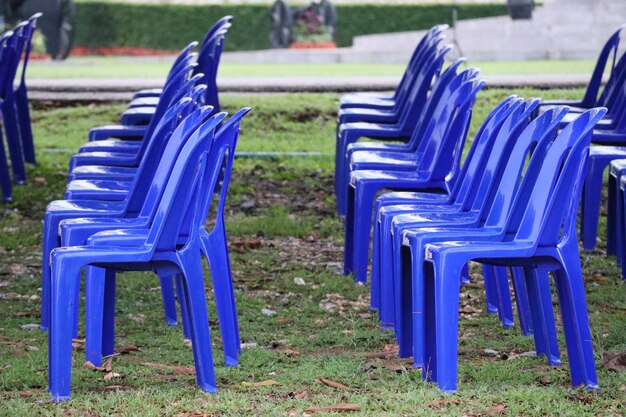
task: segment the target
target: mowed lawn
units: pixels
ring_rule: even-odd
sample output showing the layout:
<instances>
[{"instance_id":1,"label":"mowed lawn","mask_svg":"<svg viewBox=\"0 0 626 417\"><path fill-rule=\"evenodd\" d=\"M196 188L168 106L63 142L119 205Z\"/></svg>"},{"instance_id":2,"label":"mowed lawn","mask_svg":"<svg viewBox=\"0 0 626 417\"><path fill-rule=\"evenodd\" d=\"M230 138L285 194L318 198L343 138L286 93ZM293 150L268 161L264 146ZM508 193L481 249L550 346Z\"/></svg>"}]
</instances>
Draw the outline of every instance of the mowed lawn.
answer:
<instances>
[{"instance_id":1,"label":"mowed lawn","mask_svg":"<svg viewBox=\"0 0 626 417\"><path fill-rule=\"evenodd\" d=\"M71 58L64 62L43 61L32 61L28 68L28 79L87 78L161 78L166 76L174 57L151 58L109 57ZM244 64L229 63L226 57L220 65L219 76L224 77L272 77L297 76L401 76L405 68L405 64L370 64L338 63L316 64L317 63L297 64L258 63ZM475 62L471 61L468 63L481 69L484 75L532 75L555 74L591 74L596 62L589 60L556 61L552 60L538 60L534 61Z\"/></svg>"},{"instance_id":2,"label":"mowed lawn","mask_svg":"<svg viewBox=\"0 0 626 417\"><path fill-rule=\"evenodd\" d=\"M330 94L223 95L225 110L232 112L243 106L252 105L253 111L243 122L239 151L320 152L318 156L237 159L227 207L228 234L243 347L239 367L224 367L208 268L205 277L219 393L211 396L196 389L191 348L184 340L181 327L167 327L164 322L157 279L150 273L119 274L116 310L117 350L128 352L112 358L113 379L105 379L106 374L81 368L85 356L79 339L75 344L71 401L59 404L52 403L47 392L47 334L28 325L39 322L41 261L40 248L42 220L47 202L63 197L69 157L86 140L88 128L117 122L123 104L49 108L37 106L33 115L39 166L29 168L29 183L15 188L14 203L0 205L0 416L52 415L83 416L133 415L152 416L303 416L331 405L326 415L339 415L338 403L356 411L340 412L361 416L623 416L626 412L626 372L602 368L605 354L626 351L626 291L614 259L604 257L604 218L597 251L582 254L595 352L601 390L593 392L571 388L565 348L561 337L562 366L550 368L545 360L527 355L535 349L531 338L524 337L516 326L505 330L494 315L486 314L480 277L472 276L476 285L463 289L459 359L459 393L444 395L434 385L422 382L420 370L396 358L393 334L380 330L376 315L369 310L369 286L356 286L350 277L339 275L342 257L342 222L335 216L332 180L335 120L338 96ZM471 138L490 109L512 92L491 89L479 94L470 134ZM574 98L582 96L582 90L555 91L517 90L523 97ZM82 319L78 338L85 337Z\"/></svg>"}]
</instances>

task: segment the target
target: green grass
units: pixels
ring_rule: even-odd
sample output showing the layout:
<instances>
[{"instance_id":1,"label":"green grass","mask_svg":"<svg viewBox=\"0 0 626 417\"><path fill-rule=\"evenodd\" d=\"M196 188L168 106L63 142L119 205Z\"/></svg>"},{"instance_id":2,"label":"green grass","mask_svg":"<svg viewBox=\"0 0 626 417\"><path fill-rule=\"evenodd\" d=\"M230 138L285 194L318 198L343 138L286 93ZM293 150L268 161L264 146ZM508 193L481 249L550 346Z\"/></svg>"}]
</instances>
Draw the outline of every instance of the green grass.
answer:
<instances>
[{"instance_id":1,"label":"green grass","mask_svg":"<svg viewBox=\"0 0 626 417\"><path fill-rule=\"evenodd\" d=\"M163 322L158 282L151 274L131 273L119 275L116 311L118 348L135 344L142 350L113 358L113 371L122 375L106 382L102 374L81 369L85 352L75 350L71 402L52 404L47 391L47 335L39 330L21 330L20 325L38 322L41 222L47 201L62 198L68 158L86 138L88 127L115 122L122 105L34 109L34 128L40 165L29 169L29 183L15 188L14 202L0 207L0 400L0 416L34 415L267 416L302 415L307 407L345 402L360 404L362 411L350 415L377 416L488 415L527 416L617 416L625 414L626 374L599 369L600 392L571 389L568 366L549 368L543 359L523 357L504 359L484 356L484 349L493 349L508 355L534 350L532 339L522 336L518 328L503 329L495 316L482 313L461 320L459 393L445 396L435 386L422 382L420 371L393 357L370 358L366 355L384 350L393 340L391 333L380 331L375 315L368 310L369 290L336 273L342 257L342 224L335 218L332 194L332 151L337 95L310 94L302 95L223 96L227 111L248 104L255 108L244 122L239 150L316 150L323 156L308 158L237 159L227 210L229 238L242 341L257 346L243 351L239 366L225 369L220 351L219 326L211 322L219 393L211 396L197 390L193 376L145 366L147 362L193 367L192 351L183 341L181 327L167 327ZM599 250L582 255L597 364L605 351L626 351L626 292L613 258L603 257L604 241L599 242ZM472 136L490 108L511 92L492 90L480 94L471 128ZM556 91L518 90L525 96L577 98L582 90ZM463 301L482 310L485 295L478 289L465 287ZM343 383L349 388L334 388L315 382L319 377ZM207 291L211 320L216 317L212 293ZM330 302L340 307L327 312L319 306ZM270 318L259 312L266 307L278 313ZM248 385L271 379L278 384L265 386ZM561 340L562 360L567 364L564 345ZM306 285L296 285L294 278L302 278Z\"/></svg>"},{"instance_id":2,"label":"green grass","mask_svg":"<svg viewBox=\"0 0 626 417\"><path fill-rule=\"evenodd\" d=\"M89 57L91 58L71 58L64 62L34 61L29 65L28 74L29 79L70 78L160 78L165 77L173 60L167 57L162 60L147 59ZM266 63L246 64L238 64L222 62L220 66L220 77L272 77L295 76L401 76L405 68L404 64L353 64L349 63L333 64L270 64ZM469 64L481 68L484 75L579 74L590 74L596 62L587 60L571 61L557 61L539 60L537 61L503 62L470 62Z\"/></svg>"}]
</instances>

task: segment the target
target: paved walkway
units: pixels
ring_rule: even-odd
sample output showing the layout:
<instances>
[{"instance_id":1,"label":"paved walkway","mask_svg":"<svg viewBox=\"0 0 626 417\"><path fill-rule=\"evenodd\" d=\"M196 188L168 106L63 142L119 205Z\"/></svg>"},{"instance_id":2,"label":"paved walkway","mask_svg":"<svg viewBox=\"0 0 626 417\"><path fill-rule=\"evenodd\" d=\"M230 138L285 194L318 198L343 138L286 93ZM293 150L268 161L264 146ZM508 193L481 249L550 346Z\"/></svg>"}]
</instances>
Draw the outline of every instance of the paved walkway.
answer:
<instances>
[{"instance_id":1,"label":"paved walkway","mask_svg":"<svg viewBox=\"0 0 626 417\"><path fill-rule=\"evenodd\" d=\"M400 77L386 76L357 77L225 77L217 80L221 92L252 93L308 92L386 91L393 90L399 81ZM131 98L133 92L142 89L162 86L163 79L41 79L28 82L30 99L34 100L57 101L125 101ZM572 88L585 86L589 80L589 75L576 74L558 75L490 76L486 78L488 88L510 88L529 87L545 89L552 88Z\"/></svg>"}]
</instances>

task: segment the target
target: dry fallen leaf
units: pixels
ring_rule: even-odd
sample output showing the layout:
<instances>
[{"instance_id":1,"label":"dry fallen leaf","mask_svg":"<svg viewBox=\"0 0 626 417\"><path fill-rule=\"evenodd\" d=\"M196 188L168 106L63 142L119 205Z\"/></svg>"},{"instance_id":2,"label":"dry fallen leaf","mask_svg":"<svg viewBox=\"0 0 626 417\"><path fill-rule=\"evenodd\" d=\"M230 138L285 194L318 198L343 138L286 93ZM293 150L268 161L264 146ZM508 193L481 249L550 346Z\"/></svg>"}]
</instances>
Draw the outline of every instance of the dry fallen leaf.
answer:
<instances>
[{"instance_id":1,"label":"dry fallen leaf","mask_svg":"<svg viewBox=\"0 0 626 417\"><path fill-rule=\"evenodd\" d=\"M259 387L276 385L280 385L281 384L274 380L263 380L265 381L255 382L242 382L242 385L248 387Z\"/></svg>"},{"instance_id":2,"label":"dry fallen leaf","mask_svg":"<svg viewBox=\"0 0 626 417\"><path fill-rule=\"evenodd\" d=\"M539 380L539 382L540 384L545 386L550 384L551 382L551 377L547 375L543 375Z\"/></svg>"},{"instance_id":3,"label":"dry fallen leaf","mask_svg":"<svg viewBox=\"0 0 626 417\"><path fill-rule=\"evenodd\" d=\"M335 411L336 412L340 412L347 411L345 412L357 411L361 411L361 406L357 404L347 403L338 403L338 404L327 406L315 406L309 407L305 409L305 413L331 412Z\"/></svg>"},{"instance_id":4,"label":"dry fallen leaf","mask_svg":"<svg viewBox=\"0 0 626 417\"><path fill-rule=\"evenodd\" d=\"M118 350L117 354L121 355L126 354L132 352L137 352L142 350L138 347L134 345L127 345L129 346L122 347L122 348Z\"/></svg>"},{"instance_id":5,"label":"dry fallen leaf","mask_svg":"<svg viewBox=\"0 0 626 417\"><path fill-rule=\"evenodd\" d=\"M451 400L443 399L441 400L437 400L426 403L426 406L430 408L434 408L438 409L443 407L449 404L453 404L457 405L461 404L461 401L457 399Z\"/></svg>"},{"instance_id":6,"label":"dry fallen leaf","mask_svg":"<svg viewBox=\"0 0 626 417\"><path fill-rule=\"evenodd\" d=\"M86 343L85 339L73 339L72 342L72 346L74 349L81 350L85 350L85 343Z\"/></svg>"},{"instance_id":7,"label":"dry fallen leaf","mask_svg":"<svg viewBox=\"0 0 626 417\"><path fill-rule=\"evenodd\" d=\"M503 412L506 407L507 406L503 404L500 404L493 406L488 409L487 412L491 414L497 414Z\"/></svg>"},{"instance_id":8,"label":"dry fallen leaf","mask_svg":"<svg viewBox=\"0 0 626 417\"><path fill-rule=\"evenodd\" d=\"M92 362L88 361L85 362L82 366L83 369L91 370L92 371L103 372L108 373L112 371L112 357L108 357L110 358L106 359L102 366L95 366Z\"/></svg>"},{"instance_id":9,"label":"dry fallen leaf","mask_svg":"<svg viewBox=\"0 0 626 417\"><path fill-rule=\"evenodd\" d=\"M20 391L19 394L20 397L25 397L23 398L30 397L31 397L35 394L31 391Z\"/></svg>"},{"instance_id":10,"label":"dry fallen leaf","mask_svg":"<svg viewBox=\"0 0 626 417\"><path fill-rule=\"evenodd\" d=\"M603 363L602 367L609 370L618 371L626 371L626 352L604 352L603 359Z\"/></svg>"},{"instance_id":11,"label":"dry fallen leaf","mask_svg":"<svg viewBox=\"0 0 626 417\"><path fill-rule=\"evenodd\" d=\"M334 388L343 389L348 389L350 388L346 385L338 382L323 378L317 378L315 381L318 383L329 386Z\"/></svg>"},{"instance_id":12,"label":"dry fallen leaf","mask_svg":"<svg viewBox=\"0 0 626 417\"><path fill-rule=\"evenodd\" d=\"M166 365L155 363L145 362L147 363L142 363L142 365L156 369L168 370L178 374L191 375L195 375L195 370L194 368L178 366Z\"/></svg>"},{"instance_id":13,"label":"dry fallen leaf","mask_svg":"<svg viewBox=\"0 0 626 417\"><path fill-rule=\"evenodd\" d=\"M281 353L289 357L293 357L301 355L300 354L300 352L290 349L276 349L276 352Z\"/></svg>"}]
</instances>

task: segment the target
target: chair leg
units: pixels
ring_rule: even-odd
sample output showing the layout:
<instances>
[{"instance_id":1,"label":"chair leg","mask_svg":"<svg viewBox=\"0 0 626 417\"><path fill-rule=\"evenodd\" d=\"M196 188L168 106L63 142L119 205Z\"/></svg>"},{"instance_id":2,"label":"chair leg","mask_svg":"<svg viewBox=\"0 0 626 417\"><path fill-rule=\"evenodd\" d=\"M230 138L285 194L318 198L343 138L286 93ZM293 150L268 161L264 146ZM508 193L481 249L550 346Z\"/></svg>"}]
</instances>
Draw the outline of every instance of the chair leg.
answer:
<instances>
[{"instance_id":1,"label":"chair leg","mask_svg":"<svg viewBox=\"0 0 626 417\"><path fill-rule=\"evenodd\" d=\"M85 347L86 355L86 360L91 362L96 366L102 366L103 320L103 312L105 300L105 277L106 273L104 268L89 266L86 268L85 291L86 298L85 303L85 320L86 324L85 335L86 343Z\"/></svg>"},{"instance_id":2,"label":"chair leg","mask_svg":"<svg viewBox=\"0 0 626 417\"><path fill-rule=\"evenodd\" d=\"M394 262L400 262L400 257L394 254L394 240L397 240L395 236L390 233L390 229L391 225L388 219L384 218L385 224L381 225L380 253L379 286L380 297L379 314L382 329L393 329L396 317L396 301L400 294L395 292L396 282L394 274Z\"/></svg>"},{"instance_id":3,"label":"chair leg","mask_svg":"<svg viewBox=\"0 0 626 417\"><path fill-rule=\"evenodd\" d=\"M185 297L184 298L182 276L179 274L177 274L175 280L176 278L176 289L177 297L179 304L180 311L183 330L183 334L185 339L191 339L190 321L187 301Z\"/></svg>"},{"instance_id":4,"label":"chair leg","mask_svg":"<svg viewBox=\"0 0 626 417\"><path fill-rule=\"evenodd\" d=\"M435 326L434 333L434 342L435 351L428 350L426 356L429 360L424 364L431 364L434 358L436 365L435 381L443 392L454 392L457 388L457 381L458 331L459 300L460 292L460 275L465 262L459 259L452 260L451 257L443 257L433 264L431 281L433 297L432 309L427 313L426 322L433 321ZM433 336L427 331L427 338ZM432 347L431 343L427 343L427 347ZM426 374L430 373L427 368Z\"/></svg>"},{"instance_id":5,"label":"chair leg","mask_svg":"<svg viewBox=\"0 0 626 417\"><path fill-rule=\"evenodd\" d=\"M369 184L357 183L355 193L353 215L353 229L352 233L353 245L353 269L356 283L366 283L367 279L367 270L369 259L370 238L373 206L376 194L379 189L378 187L369 186Z\"/></svg>"},{"instance_id":6,"label":"chair leg","mask_svg":"<svg viewBox=\"0 0 626 417\"><path fill-rule=\"evenodd\" d=\"M589 325L582 271L576 246L570 249L561 251L562 258L562 269L555 271L555 277L557 292L559 299L572 380L572 386L576 387L582 385L590 389L598 389L598 384L595 365L591 333Z\"/></svg>"},{"instance_id":7,"label":"chair leg","mask_svg":"<svg viewBox=\"0 0 626 417\"><path fill-rule=\"evenodd\" d=\"M102 336L103 340L102 345L102 352L103 356L107 356L112 355L115 351L115 309L116 287L116 270L106 269L105 278L104 296L103 315L102 325L103 327Z\"/></svg>"},{"instance_id":8,"label":"chair leg","mask_svg":"<svg viewBox=\"0 0 626 417\"><path fill-rule=\"evenodd\" d=\"M12 199L12 186L10 173L7 160L7 156L5 151L3 137L2 133L0 128L0 187L2 194L2 202L10 202Z\"/></svg>"},{"instance_id":9,"label":"chair leg","mask_svg":"<svg viewBox=\"0 0 626 417\"><path fill-rule=\"evenodd\" d=\"M530 336L533 332L532 327L532 322L525 279L524 278L524 269L521 267L512 267L510 268L518 315L521 332L526 336Z\"/></svg>"},{"instance_id":10,"label":"chair leg","mask_svg":"<svg viewBox=\"0 0 626 417\"><path fill-rule=\"evenodd\" d=\"M610 161L605 161L598 158L590 158L589 168L587 174L583 191L581 207L581 216L580 220L581 236L584 250L592 250L596 247L596 242L601 196L603 174L606 164Z\"/></svg>"},{"instance_id":11,"label":"chair leg","mask_svg":"<svg viewBox=\"0 0 626 417\"><path fill-rule=\"evenodd\" d=\"M189 305L189 312L192 346L196 368L196 379L199 387L204 391L213 393L216 392L216 384L209 327L204 284L202 277L202 270L200 254L196 253L187 256L188 260L184 261L182 279L183 294Z\"/></svg>"},{"instance_id":12,"label":"chair leg","mask_svg":"<svg viewBox=\"0 0 626 417\"><path fill-rule=\"evenodd\" d=\"M238 362L239 345L238 342L238 325L234 300L234 294L232 286L232 278L225 232L224 227L217 227L209 236L208 241L202 241L206 245L204 249L210 266L212 281L221 333L226 366L236 366ZM219 226L224 224L220 221L218 221Z\"/></svg>"},{"instance_id":13,"label":"chair leg","mask_svg":"<svg viewBox=\"0 0 626 417\"><path fill-rule=\"evenodd\" d=\"M624 219L624 199L622 191L616 180L614 200L614 225L613 227L615 235L614 240L614 249L618 264L623 264L624 260L623 252L624 244L624 240L626 235Z\"/></svg>"},{"instance_id":14,"label":"chair leg","mask_svg":"<svg viewBox=\"0 0 626 417\"><path fill-rule=\"evenodd\" d=\"M549 364L557 367L560 363L560 357L556 325L552 303L549 278L549 269L537 267L538 268L524 267L524 276L528 293L529 303L532 307L530 310L533 329L534 340L537 356L545 356L548 360Z\"/></svg>"},{"instance_id":15,"label":"chair leg","mask_svg":"<svg viewBox=\"0 0 626 417\"><path fill-rule=\"evenodd\" d=\"M494 267L494 272L497 294L499 303L498 312L499 318L505 328L509 328L514 325L514 321L510 293L508 275L508 270L504 267Z\"/></svg>"},{"instance_id":16,"label":"chair leg","mask_svg":"<svg viewBox=\"0 0 626 417\"><path fill-rule=\"evenodd\" d=\"M54 402L68 400L70 396L70 390L72 359L72 336L73 330L72 325L75 312L74 304L76 299L76 294L79 290L80 276L80 265L73 264L71 259L63 258L58 258L52 275L51 286L52 303L51 308L51 321L48 335L49 339L49 388Z\"/></svg>"},{"instance_id":17,"label":"chair leg","mask_svg":"<svg viewBox=\"0 0 626 417\"><path fill-rule=\"evenodd\" d=\"M616 177L609 173L608 179L607 198L607 214L606 237L606 255L616 255L617 226L617 192L619 192L619 187L617 184Z\"/></svg>"},{"instance_id":18,"label":"chair leg","mask_svg":"<svg viewBox=\"0 0 626 417\"><path fill-rule=\"evenodd\" d=\"M42 330L47 330L50 323L50 278L51 274L50 263L50 255L53 249L60 245L58 233L59 220L54 216L46 215L44 219L42 246L42 273L41 284L42 288L41 301L41 324L40 326Z\"/></svg>"},{"instance_id":19,"label":"chair leg","mask_svg":"<svg viewBox=\"0 0 626 417\"><path fill-rule=\"evenodd\" d=\"M412 295L413 293L411 275L411 253L409 247L401 246L399 257L401 259L402 265L398 280L399 302L396 306L396 328L396 337L399 347L399 358L407 358L414 355L413 348L413 341L412 304Z\"/></svg>"},{"instance_id":20,"label":"chair leg","mask_svg":"<svg viewBox=\"0 0 626 417\"><path fill-rule=\"evenodd\" d=\"M493 314L498 313L498 297L496 288L496 284L493 267L490 265L483 264L482 266L486 300L487 308L488 313Z\"/></svg>"},{"instance_id":21,"label":"chair leg","mask_svg":"<svg viewBox=\"0 0 626 417\"><path fill-rule=\"evenodd\" d=\"M353 233L352 233L354 225L354 194L355 196L354 188L348 186L346 201L346 207L344 221L344 266L343 275L350 275L353 271Z\"/></svg>"},{"instance_id":22,"label":"chair leg","mask_svg":"<svg viewBox=\"0 0 626 417\"><path fill-rule=\"evenodd\" d=\"M24 182L26 178L24 162L17 123L15 115L13 99L8 99L3 102L0 107L4 124L12 167L14 184L20 184Z\"/></svg>"},{"instance_id":23,"label":"chair leg","mask_svg":"<svg viewBox=\"0 0 626 417\"><path fill-rule=\"evenodd\" d=\"M29 105L26 88L24 84L20 84L22 85L16 90L15 95L17 114L20 134L22 142L22 146L24 154L24 158L27 163L36 164L36 161L34 145L31 122Z\"/></svg>"},{"instance_id":24,"label":"chair leg","mask_svg":"<svg viewBox=\"0 0 626 417\"><path fill-rule=\"evenodd\" d=\"M161 289L161 293L165 317L166 324L169 326L176 326L177 324L176 302L174 285L174 281L175 277L170 275L165 276L159 276L160 283Z\"/></svg>"},{"instance_id":25,"label":"chair leg","mask_svg":"<svg viewBox=\"0 0 626 417\"><path fill-rule=\"evenodd\" d=\"M383 228L381 224L382 220L374 220L374 227L372 248L372 265L371 278L370 301L370 310L379 310L380 304L380 295L381 265L382 260L385 255L382 253L383 247L381 243L383 233L389 233L389 231Z\"/></svg>"}]
</instances>

